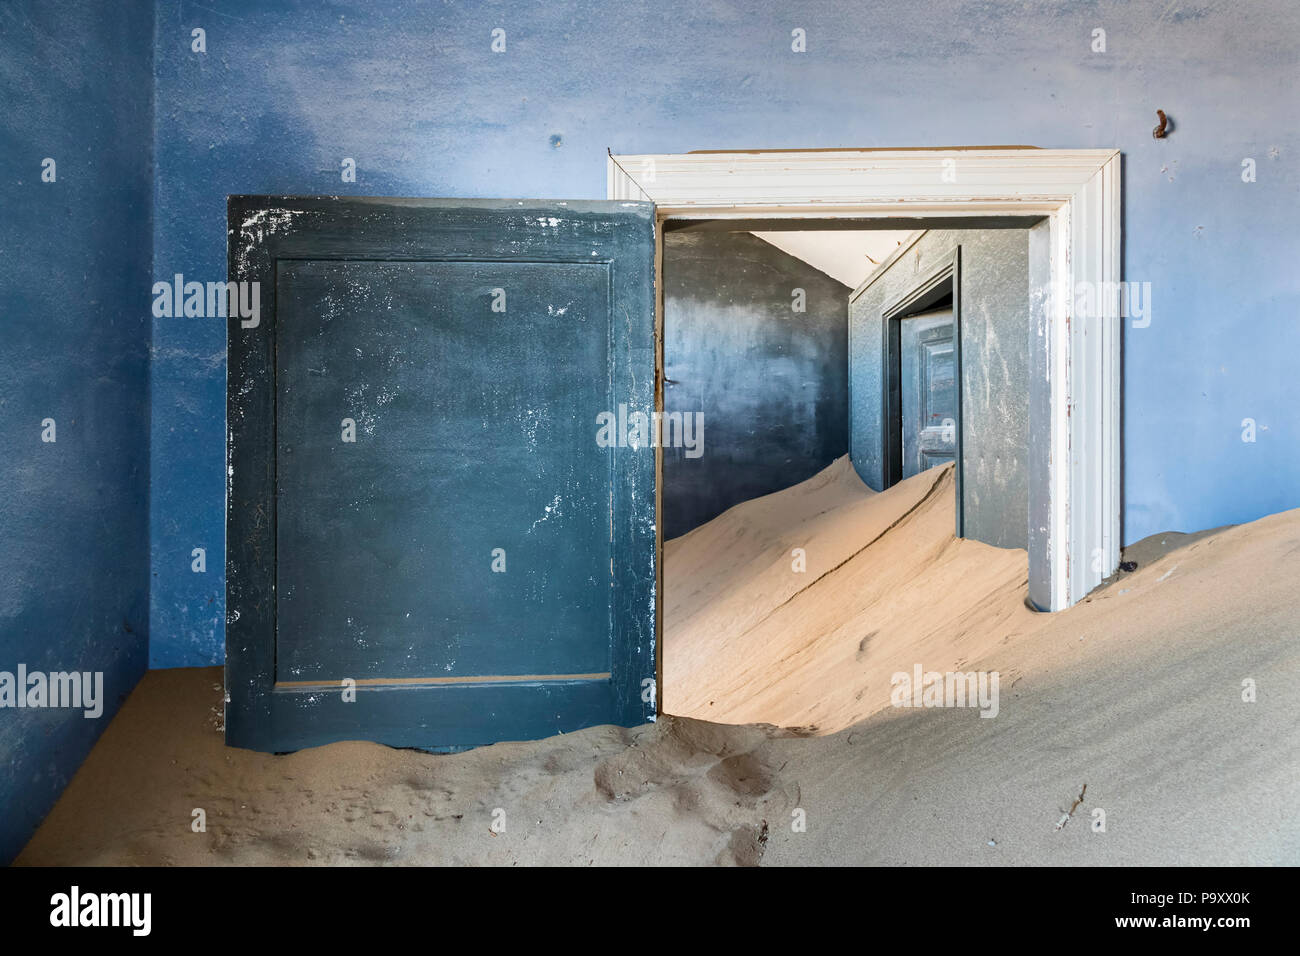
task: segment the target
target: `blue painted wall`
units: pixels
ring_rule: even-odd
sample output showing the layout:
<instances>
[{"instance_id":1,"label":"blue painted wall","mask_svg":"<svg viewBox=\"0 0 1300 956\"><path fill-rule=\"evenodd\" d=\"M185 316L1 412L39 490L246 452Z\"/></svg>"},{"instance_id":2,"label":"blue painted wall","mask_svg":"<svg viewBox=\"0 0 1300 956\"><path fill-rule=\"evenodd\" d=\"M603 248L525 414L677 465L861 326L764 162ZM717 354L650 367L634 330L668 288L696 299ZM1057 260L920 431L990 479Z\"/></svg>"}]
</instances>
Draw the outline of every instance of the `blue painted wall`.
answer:
<instances>
[{"instance_id":1,"label":"blue painted wall","mask_svg":"<svg viewBox=\"0 0 1300 956\"><path fill-rule=\"evenodd\" d=\"M152 3L8 3L0 5L0 84L6 91L0 127L0 443L0 671L103 671L105 709L100 719L87 719L79 709L0 709L0 864L15 856L146 668L148 635L148 380L153 14ZM41 182L42 160L55 159L55 182ZM55 421L54 443L41 441L42 419Z\"/></svg>"},{"instance_id":2,"label":"blue painted wall","mask_svg":"<svg viewBox=\"0 0 1300 956\"><path fill-rule=\"evenodd\" d=\"M1125 154L1125 275L1152 284L1153 322L1125 334L1124 539L1237 522L1300 505L1300 380L1293 371L1300 348L1300 244L1294 222L1300 179L1296 87L1300 7L1290 0L1225 5L1202 0L1151 3L967 2L952 0L808 3L672 0L638 3L253 2L209 2L202 5L160 3L156 50L157 142L155 269L208 280L223 277L227 193L399 194L412 196L601 198L605 187L605 152L672 152L721 147L870 147L1000 143L1060 147L1119 147ZM192 547L220 555L223 530L224 327L220 319L159 319L154 329L152 664L166 666L214 663L223 659L221 561L210 559L206 575L190 572ZM1163 142L1151 137L1157 107L1171 113L1177 129ZM190 30L207 30L207 53L191 53ZM790 52L793 28L807 30L807 53ZM357 182L340 182L340 161L357 160ZM491 30L506 29L506 52L490 52ZM1243 418L1258 422L1257 442L1241 442ZM1241 161L1256 160L1258 182L1242 183ZM1106 53L1091 52L1095 28L1106 30Z\"/></svg>"}]
</instances>

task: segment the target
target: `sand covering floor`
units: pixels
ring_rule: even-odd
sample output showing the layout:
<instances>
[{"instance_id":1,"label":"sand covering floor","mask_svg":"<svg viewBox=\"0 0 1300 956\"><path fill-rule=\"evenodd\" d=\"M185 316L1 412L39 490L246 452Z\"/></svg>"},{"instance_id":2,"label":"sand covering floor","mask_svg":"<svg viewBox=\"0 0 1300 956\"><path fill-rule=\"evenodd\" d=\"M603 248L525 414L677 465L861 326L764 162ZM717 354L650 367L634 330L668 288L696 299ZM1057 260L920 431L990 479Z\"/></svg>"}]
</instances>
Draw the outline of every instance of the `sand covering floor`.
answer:
<instances>
[{"instance_id":1,"label":"sand covering floor","mask_svg":"<svg viewBox=\"0 0 1300 956\"><path fill-rule=\"evenodd\" d=\"M640 729L601 728L439 757L354 741L277 757L224 747L219 729L221 677L218 668L147 673L19 859L20 864L997 864L1300 864L1300 599L1300 510L1198 536L1158 535L1127 551L1142 564L1067 612L1039 616L1024 608L1024 554L952 540L950 475L928 472L878 497L852 486L842 464L789 492L780 514L763 498L674 543L666 568L673 621L692 625L666 642L667 701L734 721L761 714L801 730L670 717ZM1001 673L999 716L983 720L975 709L887 708L889 670L959 664ZM724 560L710 566L701 544L689 569L692 539L725 542ZM692 653L718 691L689 685ZM807 548L808 572L789 575L789 550ZM206 809L207 832L191 832L192 809ZM1063 828L1057 825L1086 784L1085 796ZM1255 682L1256 702L1242 701L1244 680ZM506 832L492 832L496 810L505 811ZM1091 828L1097 809L1105 812L1105 832Z\"/></svg>"},{"instance_id":2,"label":"sand covering floor","mask_svg":"<svg viewBox=\"0 0 1300 956\"><path fill-rule=\"evenodd\" d=\"M838 731L890 705L890 676L920 662L933 671L960 671L1014 632L1038 628L1042 617L1025 606L1028 553L955 538L954 476L951 465L921 473L878 495L866 488L845 456L818 475L794 487L735 506L711 522L664 545L664 709L669 713L728 723L770 723L812 734Z\"/></svg>"}]
</instances>

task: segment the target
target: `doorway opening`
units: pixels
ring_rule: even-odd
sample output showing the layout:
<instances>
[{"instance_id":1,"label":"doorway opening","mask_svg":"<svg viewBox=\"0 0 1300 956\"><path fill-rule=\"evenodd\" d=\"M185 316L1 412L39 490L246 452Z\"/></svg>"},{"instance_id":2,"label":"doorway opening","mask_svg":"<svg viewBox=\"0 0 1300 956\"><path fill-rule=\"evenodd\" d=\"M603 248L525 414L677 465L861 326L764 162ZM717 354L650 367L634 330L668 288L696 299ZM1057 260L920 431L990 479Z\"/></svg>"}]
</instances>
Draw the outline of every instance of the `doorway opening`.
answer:
<instances>
[{"instance_id":1,"label":"doorway opening","mask_svg":"<svg viewBox=\"0 0 1300 956\"><path fill-rule=\"evenodd\" d=\"M1026 541L1028 603L1041 610L1060 610L1079 600L1117 566L1119 534L1119 156L1116 150L1048 150L1010 148L705 152L680 155L609 156L609 198L654 202L656 209L660 368L656 390L659 408L663 407L664 236L672 221L728 220L733 229L771 221L819 223L815 228L909 228L934 233L947 228L995 228L1028 224L1031 274L1025 290L1032 333L1023 352L1029 394L1024 419L1029 431L1023 535ZM878 312L864 331L879 360L877 378L852 384L850 402L872 402L881 412L874 432L851 429L850 454L855 472L872 477L891 494L928 473L893 482L902 471L903 436L903 333L918 314L915 309ZM664 708L664 560L660 554L658 704ZM890 405L888 346L894 320L898 321L898 395ZM962 366L961 338L955 333L950 358L954 384L971 369L969 353ZM971 430L958 427L952 437L954 459L971 461ZM1081 283L1097 293L1087 313L1073 299ZM942 391L943 348L931 348L935 362L933 382ZM943 427L916 439L937 441L931 452L942 451ZM972 535L970 507L963 507L963 533ZM970 316L956 296L954 322ZM858 649L865 654L874 635L865 634ZM862 345L851 323L855 356ZM971 501L971 489L963 488L962 503ZM968 418L971 410L962 408L956 418ZM857 289L856 302L870 290Z\"/></svg>"},{"instance_id":2,"label":"doorway opening","mask_svg":"<svg viewBox=\"0 0 1300 956\"><path fill-rule=\"evenodd\" d=\"M884 312L883 366L884 374L882 447L883 484L886 488L938 464L953 461L956 486L955 535L963 538L962 436L960 248Z\"/></svg>"},{"instance_id":3,"label":"doorway opening","mask_svg":"<svg viewBox=\"0 0 1300 956\"><path fill-rule=\"evenodd\" d=\"M735 723L766 722L830 733L866 717L889 689L880 669L909 667L914 648L910 633L953 633L989 594L1027 586L1027 391L1024 356L1029 331L1030 231L1036 220L1026 219L989 228L865 229L857 222L747 221L739 230L726 220L666 222L663 243L663 413L672 420L699 419L698 443L686 449L663 443L660 490L663 530L662 645L664 710L671 714ZM975 357L970 377L962 376L963 341ZM966 510L975 514L973 539L962 542ZM970 429L972 456L964 456L961 436ZM960 321L967 309L977 317L968 329Z\"/></svg>"}]
</instances>

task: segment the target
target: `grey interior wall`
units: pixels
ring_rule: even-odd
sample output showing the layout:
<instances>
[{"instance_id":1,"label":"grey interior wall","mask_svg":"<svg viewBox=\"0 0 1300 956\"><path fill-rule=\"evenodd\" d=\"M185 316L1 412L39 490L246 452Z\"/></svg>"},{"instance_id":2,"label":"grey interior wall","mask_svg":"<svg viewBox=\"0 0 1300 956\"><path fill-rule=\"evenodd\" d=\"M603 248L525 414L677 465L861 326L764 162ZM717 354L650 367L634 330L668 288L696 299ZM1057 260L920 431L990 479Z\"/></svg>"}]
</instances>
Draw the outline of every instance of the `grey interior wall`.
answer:
<instances>
[{"instance_id":1,"label":"grey interior wall","mask_svg":"<svg viewBox=\"0 0 1300 956\"><path fill-rule=\"evenodd\" d=\"M884 480L882 453L883 403L882 398L883 314L960 248L962 445L964 535L1000 547L1028 547L1029 328L1029 229L993 229L989 230L931 230L909 245L849 303L851 453L856 470L871 488L882 489Z\"/></svg>"},{"instance_id":2,"label":"grey interior wall","mask_svg":"<svg viewBox=\"0 0 1300 956\"><path fill-rule=\"evenodd\" d=\"M698 233L679 231L664 235L664 412L703 413L703 454L692 459L683 448L664 448L663 515L665 539L680 536L738 503L804 481L847 451L847 315L848 287L749 233ZM804 289L806 312L793 312L794 289Z\"/></svg>"}]
</instances>

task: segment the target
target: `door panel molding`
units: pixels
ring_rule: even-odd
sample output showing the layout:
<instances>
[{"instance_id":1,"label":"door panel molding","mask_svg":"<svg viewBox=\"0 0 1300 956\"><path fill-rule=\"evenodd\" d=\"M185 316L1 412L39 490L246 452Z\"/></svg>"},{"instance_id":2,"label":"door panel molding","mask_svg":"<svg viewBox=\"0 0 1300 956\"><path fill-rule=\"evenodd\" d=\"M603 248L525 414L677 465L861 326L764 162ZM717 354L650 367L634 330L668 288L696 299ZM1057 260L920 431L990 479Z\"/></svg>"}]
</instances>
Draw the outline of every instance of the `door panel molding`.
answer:
<instances>
[{"instance_id":1,"label":"door panel molding","mask_svg":"<svg viewBox=\"0 0 1300 956\"><path fill-rule=\"evenodd\" d=\"M1114 149L1057 150L1014 147L961 149L758 151L608 155L607 196L614 200L654 202L658 237L666 220L852 219L881 221L883 228L929 216L950 218L1047 217L1050 272L1044 284L1031 290L1031 387L1043 390L1030 404L1041 411L1047 442L1030 441L1030 514L1042 516L1040 526L1029 526L1030 600L1044 610L1061 610L1079 601L1118 567L1120 538L1120 359L1121 187L1120 152ZM656 331L662 328L662 296L657 301ZM1096 303L1087 313L1079 303Z\"/></svg>"}]
</instances>

